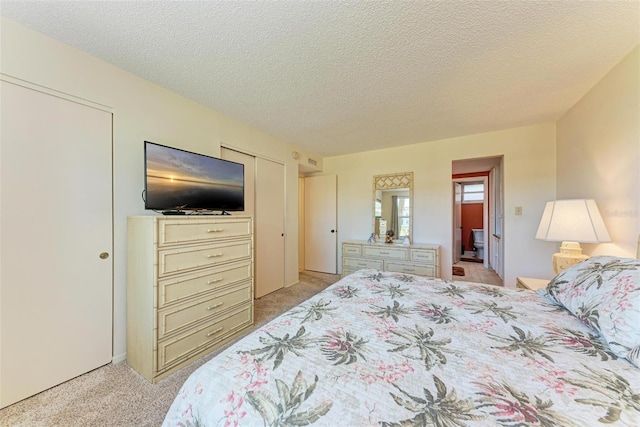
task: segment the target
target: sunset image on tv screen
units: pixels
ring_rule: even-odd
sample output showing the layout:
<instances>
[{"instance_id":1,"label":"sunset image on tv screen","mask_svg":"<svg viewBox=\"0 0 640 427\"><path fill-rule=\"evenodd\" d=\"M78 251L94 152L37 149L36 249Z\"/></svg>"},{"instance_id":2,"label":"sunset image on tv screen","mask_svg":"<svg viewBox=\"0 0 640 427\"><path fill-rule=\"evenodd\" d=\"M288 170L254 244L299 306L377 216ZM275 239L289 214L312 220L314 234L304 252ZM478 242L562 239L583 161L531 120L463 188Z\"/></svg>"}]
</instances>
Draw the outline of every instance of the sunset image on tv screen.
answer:
<instances>
[{"instance_id":1,"label":"sunset image on tv screen","mask_svg":"<svg viewBox=\"0 0 640 427\"><path fill-rule=\"evenodd\" d=\"M147 142L145 146L146 170L146 209L179 209L242 210L244 205L244 165L220 159Z\"/></svg>"}]
</instances>

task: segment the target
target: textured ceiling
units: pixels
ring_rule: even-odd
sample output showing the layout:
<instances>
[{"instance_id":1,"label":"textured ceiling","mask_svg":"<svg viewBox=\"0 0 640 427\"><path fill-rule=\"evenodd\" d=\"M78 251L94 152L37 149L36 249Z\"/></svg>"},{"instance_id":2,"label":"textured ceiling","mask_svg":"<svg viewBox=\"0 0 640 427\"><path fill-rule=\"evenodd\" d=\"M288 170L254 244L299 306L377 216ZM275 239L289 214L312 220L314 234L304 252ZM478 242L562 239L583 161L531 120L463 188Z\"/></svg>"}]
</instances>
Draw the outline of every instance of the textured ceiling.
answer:
<instances>
[{"instance_id":1,"label":"textured ceiling","mask_svg":"<svg viewBox=\"0 0 640 427\"><path fill-rule=\"evenodd\" d=\"M538 1L489 1L434 2L308 1L263 2L227 1L142 1L0 2L2 15L280 138L325 156L389 147L557 120L640 41L640 1L598 1L576 0Z\"/></svg>"}]
</instances>

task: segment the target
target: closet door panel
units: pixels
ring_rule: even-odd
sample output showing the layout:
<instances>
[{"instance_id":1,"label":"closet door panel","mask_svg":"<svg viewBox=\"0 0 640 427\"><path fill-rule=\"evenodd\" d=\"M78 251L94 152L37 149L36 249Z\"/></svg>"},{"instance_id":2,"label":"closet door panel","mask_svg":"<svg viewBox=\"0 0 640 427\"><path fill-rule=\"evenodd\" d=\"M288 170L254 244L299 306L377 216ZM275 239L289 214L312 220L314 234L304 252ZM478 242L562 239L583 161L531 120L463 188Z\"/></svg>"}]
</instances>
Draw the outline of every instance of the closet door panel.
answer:
<instances>
[{"instance_id":1,"label":"closet door panel","mask_svg":"<svg viewBox=\"0 0 640 427\"><path fill-rule=\"evenodd\" d=\"M285 166L279 163L237 151L233 149L221 147L221 158L245 164L245 214L254 216L255 295L256 299L284 287L285 275Z\"/></svg>"},{"instance_id":2,"label":"closet door panel","mask_svg":"<svg viewBox=\"0 0 640 427\"><path fill-rule=\"evenodd\" d=\"M112 355L112 114L51 95L2 81L0 85L1 103L1 125L0 192L1 202L0 231L1 235L0 264L1 315L0 324L0 407L6 406L110 362Z\"/></svg>"},{"instance_id":3,"label":"closet door panel","mask_svg":"<svg viewBox=\"0 0 640 427\"><path fill-rule=\"evenodd\" d=\"M285 255L284 235L285 223L285 188L284 165L279 163L256 157L256 207L255 226L256 230L255 237L256 252L255 263L255 294L257 298L284 287Z\"/></svg>"}]
</instances>

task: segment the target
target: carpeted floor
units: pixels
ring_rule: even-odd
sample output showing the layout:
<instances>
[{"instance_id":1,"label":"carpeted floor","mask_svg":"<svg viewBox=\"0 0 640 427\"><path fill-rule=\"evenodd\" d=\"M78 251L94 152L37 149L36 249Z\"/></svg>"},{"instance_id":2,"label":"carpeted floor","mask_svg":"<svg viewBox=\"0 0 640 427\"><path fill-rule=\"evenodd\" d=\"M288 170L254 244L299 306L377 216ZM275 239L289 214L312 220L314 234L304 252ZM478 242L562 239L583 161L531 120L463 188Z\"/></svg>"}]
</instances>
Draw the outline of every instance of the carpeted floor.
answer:
<instances>
[{"instance_id":1,"label":"carpeted floor","mask_svg":"<svg viewBox=\"0 0 640 427\"><path fill-rule=\"evenodd\" d=\"M32 397L0 410L0 426L27 426L31 427L44 426L102 426L106 427L127 426L159 426L183 382L194 370L223 350L219 349L155 384L150 383L130 368L126 363L110 364L92 371ZM339 280L340 276L306 271L300 274L300 283L274 292L255 301L255 327L259 327Z\"/></svg>"}]
</instances>

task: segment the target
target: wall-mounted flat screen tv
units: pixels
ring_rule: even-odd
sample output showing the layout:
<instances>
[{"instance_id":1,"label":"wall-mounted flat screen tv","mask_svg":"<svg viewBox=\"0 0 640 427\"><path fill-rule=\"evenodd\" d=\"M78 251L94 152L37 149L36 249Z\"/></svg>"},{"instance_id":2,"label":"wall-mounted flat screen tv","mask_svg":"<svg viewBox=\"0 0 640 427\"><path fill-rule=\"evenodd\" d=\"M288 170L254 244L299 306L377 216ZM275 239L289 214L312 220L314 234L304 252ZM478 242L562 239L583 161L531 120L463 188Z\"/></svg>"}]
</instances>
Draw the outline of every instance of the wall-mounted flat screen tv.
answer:
<instances>
[{"instance_id":1,"label":"wall-mounted flat screen tv","mask_svg":"<svg viewBox=\"0 0 640 427\"><path fill-rule=\"evenodd\" d=\"M151 142L145 141L144 145L145 159L145 209L163 211L163 213L172 213L190 211L244 211L244 165L239 163L200 154Z\"/></svg>"}]
</instances>

